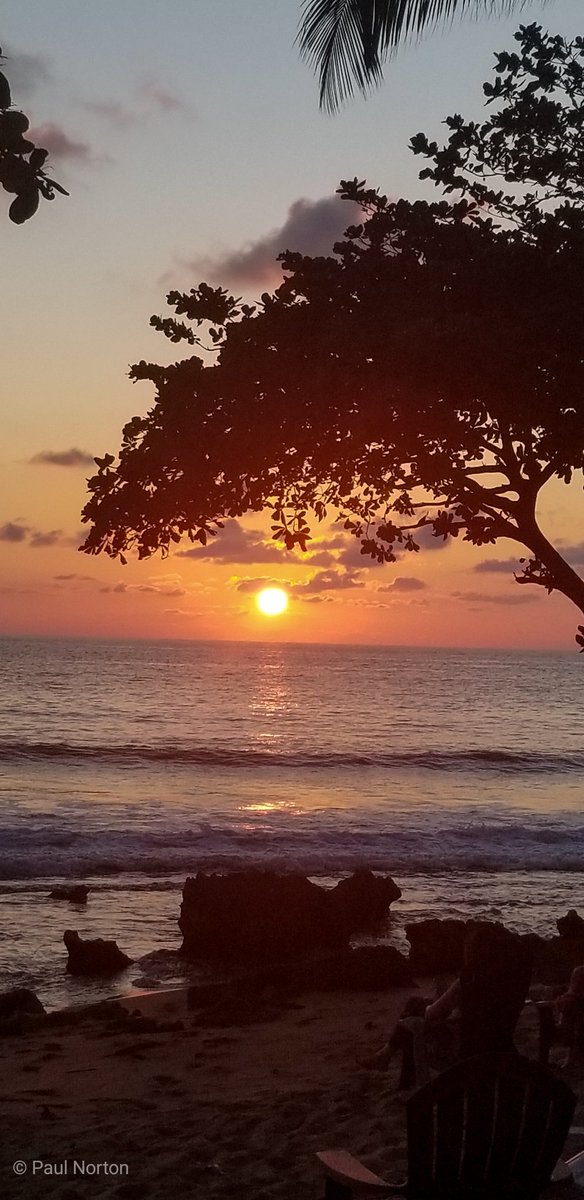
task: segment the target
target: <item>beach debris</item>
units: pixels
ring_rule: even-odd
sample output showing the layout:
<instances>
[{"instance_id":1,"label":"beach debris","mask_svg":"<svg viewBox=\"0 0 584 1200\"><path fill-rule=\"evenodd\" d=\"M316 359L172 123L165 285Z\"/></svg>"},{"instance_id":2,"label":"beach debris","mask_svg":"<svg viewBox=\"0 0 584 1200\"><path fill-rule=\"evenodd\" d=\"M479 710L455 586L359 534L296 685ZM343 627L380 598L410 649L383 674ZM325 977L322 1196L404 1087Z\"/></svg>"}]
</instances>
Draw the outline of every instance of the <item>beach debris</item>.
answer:
<instances>
[{"instance_id":1,"label":"beach debris","mask_svg":"<svg viewBox=\"0 0 584 1200\"><path fill-rule=\"evenodd\" d=\"M122 951L114 940L94 939L82 939L76 930L65 930L63 940L69 956L66 967L67 972L78 975L107 975L119 973L134 961Z\"/></svg>"},{"instance_id":2,"label":"beach debris","mask_svg":"<svg viewBox=\"0 0 584 1200\"><path fill-rule=\"evenodd\" d=\"M179 924L184 939L180 953L187 957L250 962L272 962L278 959L300 956L322 949L338 949L348 945L352 934L372 927L388 914L390 903L402 893L393 881L362 870L332 889L322 888L301 875L252 870L224 875L199 873L185 881Z\"/></svg>"},{"instance_id":3,"label":"beach debris","mask_svg":"<svg viewBox=\"0 0 584 1200\"><path fill-rule=\"evenodd\" d=\"M49 899L53 899L66 901L77 904L86 904L90 888L85 885L60 885L54 888L49 895Z\"/></svg>"}]
</instances>

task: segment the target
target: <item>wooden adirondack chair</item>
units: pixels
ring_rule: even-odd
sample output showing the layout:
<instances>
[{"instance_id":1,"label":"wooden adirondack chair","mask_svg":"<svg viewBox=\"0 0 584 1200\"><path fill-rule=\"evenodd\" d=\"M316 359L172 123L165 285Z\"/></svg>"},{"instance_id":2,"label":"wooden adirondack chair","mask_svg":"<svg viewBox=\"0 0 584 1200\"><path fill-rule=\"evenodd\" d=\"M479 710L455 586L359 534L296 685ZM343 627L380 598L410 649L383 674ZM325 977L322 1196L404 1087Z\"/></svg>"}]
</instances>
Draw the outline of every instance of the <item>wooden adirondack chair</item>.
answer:
<instances>
[{"instance_id":1,"label":"wooden adirondack chair","mask_svg":"<svg viewBox=\"0 0 584 1200\"><path fill-rule=\"evenodd\" d=\"M566 1139L577 1099L567 1085L540 1064L514 1053L481 1055L460 1062L412 1094L407 1103L408 1178L405 1184L390 1184L364 1167L346 1151L326 1151L317 1155L326 1174L325 1200L350 1200L354 1197L401 1194L409 1200L536 1200L549 1183Z\"/></svg>"}]
</instances>

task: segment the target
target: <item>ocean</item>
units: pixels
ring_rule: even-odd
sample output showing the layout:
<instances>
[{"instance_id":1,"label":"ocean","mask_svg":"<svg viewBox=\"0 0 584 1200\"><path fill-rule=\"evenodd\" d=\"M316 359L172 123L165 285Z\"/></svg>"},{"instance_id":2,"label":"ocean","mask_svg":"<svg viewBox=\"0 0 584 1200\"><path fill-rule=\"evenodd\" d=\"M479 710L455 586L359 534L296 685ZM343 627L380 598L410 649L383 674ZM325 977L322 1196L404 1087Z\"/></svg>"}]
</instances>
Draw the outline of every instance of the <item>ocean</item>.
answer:
<instances>
[{"instance_id":1,"label":"ocean","mask_svg":"<svg viewBox=\"0 0 584 1200\"><path fill-rule=\"evenodd\" d=\"M177 920L183 879L200 869L221 870L252 866L301 871L328 884L361 865L392 874L403 890L385 937L400 944L405 921L428 916L486 916L518 929L552 933L555 919L572 906L584 910L584 744L583 735L584 661L576 654L348 646L0 638L0 989L18 984L33 987L49 1008L129 989L145 970L138 962L113 984L89 983L65 976L64 928L77 928L82 936L113 937L135 960L151 951L179 947ZM52 886L65 881L86 882L92 889L86 908L47 899Z\"/></svg>"}]
</instances>

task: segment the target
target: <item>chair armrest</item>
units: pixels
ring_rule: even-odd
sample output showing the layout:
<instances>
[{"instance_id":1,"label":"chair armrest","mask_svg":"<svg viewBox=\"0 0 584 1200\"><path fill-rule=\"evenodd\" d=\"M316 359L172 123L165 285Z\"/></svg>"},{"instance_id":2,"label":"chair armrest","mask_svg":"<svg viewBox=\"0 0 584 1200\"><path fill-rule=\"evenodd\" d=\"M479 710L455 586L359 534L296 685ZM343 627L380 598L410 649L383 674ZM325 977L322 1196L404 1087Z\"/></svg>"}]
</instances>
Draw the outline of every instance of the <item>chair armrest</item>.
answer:
<instances>
[{"instance_id":1,"label":"chair armrest","mask_svg":"<svg viewBox=\"0 0 584 1200\"><path fill-rule=\"evenodd\" d=\"M584 1183L584 1151L581 1151L566 1160L566 1165L570 1170L573 1178L575 1182L581 1185Z\"/></svg>"},{"instance_id":2,"label":"chair armrest","mask_svg":"<svg viewBox=\"0 0 584 1200\"><path fill-rule=\"evenodd\" d=\"M391 1184L372 1172L347 1151L341 1150L331 1150L322 1152L317 1152L316 1156L328 1177L345 1186L356 1190L365 1195L381 1195L400 1194L405 1195L406 1189L406 1184Z\"/></svg>"},{"instance_id":3,"label":"chair armrest","mask_svg":"<svg viewBox=\"0 0 584 1200\"><path fill-rule=\"evenodd\" d=\"M564 1185L574 1183L574 1175L570 1165L570 1161L560 1158L555 1166L550 1179L550 1184L555 1185Z\"/></svg>"}]
</instances>

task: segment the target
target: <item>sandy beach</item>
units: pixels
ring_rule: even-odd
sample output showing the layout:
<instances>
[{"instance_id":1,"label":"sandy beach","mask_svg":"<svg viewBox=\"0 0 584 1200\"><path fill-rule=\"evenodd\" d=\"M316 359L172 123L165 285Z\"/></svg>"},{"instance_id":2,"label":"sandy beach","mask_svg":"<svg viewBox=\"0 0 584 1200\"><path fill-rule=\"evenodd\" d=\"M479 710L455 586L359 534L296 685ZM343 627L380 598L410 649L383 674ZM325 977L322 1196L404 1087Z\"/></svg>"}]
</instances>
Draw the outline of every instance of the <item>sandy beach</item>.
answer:
<instances>
[{"instance_id":1,"label":"sandy beach","mask_svg":"<svg viewBox=\"0 0 584 1200\"><path fill-rule=\"evenodd\" d=\"M411 992L401 988L388 994L316 994L303 996L279 1011L264 1010L259 1021L213 1024L209 1014L188 1012L185 990L152 993L124 1002L129 1010L141 1009L145 1022L87 1017L74 1026L50 1024L25 1035L4 1039L0 1045L1 1195L6 1200L29 1199L74 1200L78 1197L163 1198L171 1188L176 1196L288 1200L322 1196L322 1186L313 1156L316 1150L340 1146L351 1150L373 1168L398 1181L405 1175L405 1115L403 1094L397 1092L397 1062L384 1074L362 1070L355 1061L379 1045ZM536 1047L534 1010L525 1009L518 1036L520 1048L533 1053ZM584 1134L574 1134L567 1148L572 1154L584 1147ZM574 1124L583 1125L580 1099ZM183 1028L165 1029L179 1021ZM152 1019L160 1028L147 1028Z\"/></svg>"}]
</instances>

